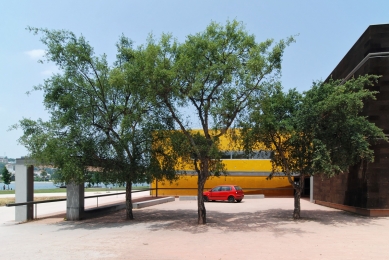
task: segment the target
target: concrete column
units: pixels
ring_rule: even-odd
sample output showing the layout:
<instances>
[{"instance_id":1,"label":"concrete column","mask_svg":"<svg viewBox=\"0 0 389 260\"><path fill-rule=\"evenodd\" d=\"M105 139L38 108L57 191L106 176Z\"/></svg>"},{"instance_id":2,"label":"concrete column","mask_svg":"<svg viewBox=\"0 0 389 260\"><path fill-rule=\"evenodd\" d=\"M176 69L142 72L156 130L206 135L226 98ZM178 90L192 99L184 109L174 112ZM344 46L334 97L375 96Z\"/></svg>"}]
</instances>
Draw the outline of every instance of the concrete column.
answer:
<instances>
[{"instance_id":1,"label":"concrete column","mask_svg":"<svg viewBox=\"0 0 389 260\"><path fill-rule=\"evenodd\" d=\"M310 178L310 202L314 203L312 202L314 202L313 195L313 191L314 193L313 189L314 185L313 184L314 178L312 175Z\"/></svg>"},{"instance_id":2,"label":"concrete column","mask_svg":"<svg viewBox=\"0 0 389 260\"><path fill-rule=\"evenodd\" d=\"M66 184L67 190L67 205L66 216L67 220L72 220L70 221L78 220L82 219L84 211L84 185L82 184L78 184L71 182L73 183L68 183Z\"/></svg>"},{"instance_id":3,"label":"concrete column","mask_svg":"<svg viewBox=\"0 0 389 260\"><path fill-rule=\"evenodd\" d=\"M21 203L26 202L33 201L34 197L34 169L33 165L28 165L27 159L16 159L15 172L15 203ZM29 220L33 219L33 205L15 206L15 221L23 222Z\"/></svg>"}]
</instances>

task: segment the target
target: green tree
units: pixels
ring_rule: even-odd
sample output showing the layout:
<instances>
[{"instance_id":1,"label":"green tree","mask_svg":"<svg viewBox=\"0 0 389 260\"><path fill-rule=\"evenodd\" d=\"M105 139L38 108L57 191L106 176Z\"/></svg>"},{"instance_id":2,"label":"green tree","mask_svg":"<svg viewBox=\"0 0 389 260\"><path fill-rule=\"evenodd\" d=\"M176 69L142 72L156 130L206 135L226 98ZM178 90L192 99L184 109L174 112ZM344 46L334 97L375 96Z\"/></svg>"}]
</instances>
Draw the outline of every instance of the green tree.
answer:
<instances>
[{"instance_id":1,"label":"green tree","mask_svg":"<svg viewBox=\"0 0 389 260\"><path fill-rule=\"evenodd\" d=\"M0 163L0 170L2 173L3 169L4 167L5 169L5 164L1 162ZM2 178L1 175L0 178Z\"/></svg>"},{"instance_id":2,"label":"green tree","mask_svg":"<svg viewBox=\"0 0 389 260\"><path fill-rule=\"evenodd\" d=\"M11 172L10 174L8 170L5 166L2 171L2 179L4 184L8 186L8 190L9 189L9 185L11 182Z\"/></svg>"},{"instance_id":3,"label":"green tree","mask_svg":"<svg viewBox=\"0 0 389 260\"><path fill-rule=\"evenodd\" d=\"M57 170L58 169L53 169L52 173L51 174L51 179L55 185L56 184L61 183L61 179L62 179Z\"/></svg>"},{"instance_id":4,"label":"green tree","mask_svg":"<svg viewBox=\"0 0 389 260\"><path fill-rule=\"evenodd\" d=\"M143 50L133 48L131 41L122 36L117 45L118 52L116 61L111 67L108 63L105 55L98 57L94 55L93 49L84 37L76 37L72 32L30 28L33 33L42 35L41 40L47 47L45 57L47 61L56 64L61 72L45 80L43 84L33 88L44 92L44 104L50 115L50 121L23 119L19 125L24 130L24 134L19 141L28 148L31 157L45 165L54 165L62 181L80 183L84 183L90 172L99 172L100 181L126 184L126 219L133 219L131 196L132 183L149 181L153 178L153 174L163 174L168 180L175 177L174 169L156 172L148 170L151 166L155 171L157 164L150 159L158 155L158 151L154 150L153 144L158 136L154 132L165 129L163 109L153 108L147 98L149 94L144 86L146 79L143 73L145 62ZM168 165L174 165L174 161Z\"/></svg>"},{"instance_id":5,"label":"green tree","mask_svg":"<svg viewBox=\"0 0 389 260\"><path fill-rule=\"evenodd\" d=\"M181 135L175 136L184 142L177 146L182 148L181 153L192 158L193 165L198 177L198 224L206 224L206 211L202 194L205 183L209 176L222 174L224 168L222 163L218 143L219 137L227 133L237 117L244 110L253 96L260 95L261 90L279 74L281 67L281 59L285 48L293 39L283 40L274 44L272 40L267 40L261 43L257 43L254 36L247 33L241 22L232 21L223 26L213 22L207 27L205 31L194 35L189 35L183 45L173 41L171 35L162 35L160 42L150 38L146 48L148 66L146 66L150 89L154 95L156 104L162 104L169 112ZM193 127L201 128L201 132L193 131ZM188 111L189 115L182 110Z\"/></svg>"},{"instance_id":6,"label":"green tree","mask_svg":"<svg viewBox=\"0 0 389 260\"><path fill-rule=\"evenodd\" d=\"M101 175L101 173L99 172L93 172L92 177L92 183L95 183L98 187L101 182L101 178L102 180Z\"/></svg>"},{"instance_id":7,"label":"green tree","mask_svg":"<svg viewBox=\"0 0 389 260\"><path fill-rule=\"evenodd\" d=\"M44 170L40 173L42 174L40 174L44 181L46 181L46 177L48 176L48 172L47 174L46 170Z\"/></svg>"},{"instance_id":8,"label":"green tree","mask_svg":"<svg viewBox=\"0 0 389 260\"><path fill-rule=\"evenodd\" d=\"M244 146L246 151L252 151L255 145L263 145L268 149L275 151L271 160L273 170L269 177L276 175L285 175L295 190L293 218L300 219L300 199L304 186L304 178L318 174L329 177L348 171L349 167L361 161L370 162L374 160L374 155L370 145L380 140L386 140L382 130L369 121L361 113L365 102L374 99L376 92L367 90L379 77L373 76L364 76L356 79L352 79L340 86L340 81L331 80L326 83L314 83L311 89L302 94L293 89L285 93L279 85L252 103L250 114L242 124L243 128L242 133ZM299 181L295 182L293 177L299 177Z\"/></svg>"}]
</instances>

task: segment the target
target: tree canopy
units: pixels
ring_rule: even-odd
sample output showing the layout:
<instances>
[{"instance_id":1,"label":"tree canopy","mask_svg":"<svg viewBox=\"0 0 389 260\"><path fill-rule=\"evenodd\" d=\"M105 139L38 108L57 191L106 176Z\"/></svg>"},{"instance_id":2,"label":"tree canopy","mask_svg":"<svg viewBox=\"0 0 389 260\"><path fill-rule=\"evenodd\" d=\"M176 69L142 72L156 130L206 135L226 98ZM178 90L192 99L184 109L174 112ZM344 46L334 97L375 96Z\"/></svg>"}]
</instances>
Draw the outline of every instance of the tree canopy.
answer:
<instances>
[{"instance_id":1,"label":"tree canopy","mask_svg":"<svg viewBox=\"0 0 389 260\"><path fill-rule=\"evenodd\" d=\"M1 172L2 178L4 184L9 186L9 185L11 182L11 174L5 166L4 167Z\"/></svg>"},{"instance_id":2,"label":"tree canopy","mask_svg":"<svg viewBox=\"0 0 389 260\"><path fill-rule=\"evenodd\" d=\"M175 178L174 156L164 156L157 144L164 144L162 139L167 135L157 134L163 130L169 130L163 110L148 101L150 94L146 86L147 80L144 73L146 63L143 50L134 49L130 40L122 35L117 44L117 59L113 65L109 65L105 55L96 56L91 45L82 36L78 37L70 31L29 28L33 33L42 35L41 40L47 47L45 56L46 62L52 62L59 68L60 72L45 80L43 84L33 88L44 92L44 105L51 116L49 121L22 119L19 125L25 132L19 141L28 148L31 157L45 165L52 165L57 168L62 180L68 182L83 183L90 172L102 172L100 181L126 184L127 219L133 219L131 196L131 183L151 181L154 175L162 175L167 179ZM154 157L162 158L157 162L165 162L165 164L156 163Z\"/></svg>"},{"instance_id":3,"label":"tree canopy","mask_svg":"<svg viewBox=\"0 0 389 260\"><path fill-rule=\"evenodd\" d=\"M339 81L315 82L310 90L300 93L294 89L285 92L278 81L284 49L294 41L293 37L275 42L270 39L259 43L247 32L243 24L234 20L223 25L213 22L202 32L188 36L181 44L165 33L158 40L150 36L146 44L135 48L128 38L121 36L118 41L116 61L110 65L105 55L97 56L85 38L68 31L28 28L32 33L41 35L41 41L46 47L45 61L54 63L60 71L33 88L44 93L44 104L50 115L49 121L22 119L17 127L21 127L24 133L19 140L29 151L29 155L39 163L55 167L61 182L83 183L93 178L97 182L126 184L126 219L133 219L131 196L132 183L161 179L174 180L179 164L191 164L198 177L198 224L206 224L206 211L202 194L206 180L212 175L217 176L225 172L219 138L240 126L241 132L237 137L248 154L260 146L273 152L271 177L278 174L286 176L295 190L295 203L294 218L300 218L300 198L305 176L319 174L331 176L347 171L348 167L362 160L371 161L375 158L370 145L379 140L386 140L382 131L361 114L365 101L374 99L376 92L366 89L377 80L377 76L365 76L349 80L341 86ZM295 177L299 177L299 183L295 182Z\"/></svg>"},{"instance_id":4,"label":"tree canopy","mask_svg":"<svg viewBox=\"0 0 389 260\"><path fill-rule=\"evenodd\" d=\"M348 171L349 167L362 160L369 162L374 161L374 153L370 146L379 140L386 140L383 131L368 120L362 113L364 102L374 99L376 92L371 91L367 88L374 84L378 77L369 75L351 79L340 86L340 81L332 80L314 83L311 89L301 94L294 89L284 92L280 85L271 89L252 103L249 115L241 122L243 139L242 143L246 151L251 152L256 145L261 144L275 152L272 158L272 172L270 178L275 175L285 175L295 190L295 201L294 218L300 218L300 198L304 185L304 177L319 174L330 177ZM299 177L299 182L295 182L293 177Z\"/></svg>"},{"instance_id":5,"label":"tree canopy","mask_svg":"<svg viewBox=\"0 0 389 260\"><path fill-rule=\"evenodd\" d=\"M206 224L206 211L202 194L205 182L209 176L222 174L223 170L218 143L218 138L230 129L238 115L245 110L252 97L260 95L261 91L279 75L281 68L281 62L284 50L293 38L282 40L276 43L272 40L268 40L258 43L253 35L248 33L242 23L233 20L227 22L224 26L213 22L202 32L187 36L186 40L181 44L174 41L171 35L164 34L158 42L151 37L145 47L149 86L154 94L154 103L163 106L167 111L185 140L186 146L181 146L182 152L193 157L193 167L198 177L198 224ZM200 128L200 132L193 129ZM189 112L184 114L183 109Z\"/></svg>"}]
</instances>

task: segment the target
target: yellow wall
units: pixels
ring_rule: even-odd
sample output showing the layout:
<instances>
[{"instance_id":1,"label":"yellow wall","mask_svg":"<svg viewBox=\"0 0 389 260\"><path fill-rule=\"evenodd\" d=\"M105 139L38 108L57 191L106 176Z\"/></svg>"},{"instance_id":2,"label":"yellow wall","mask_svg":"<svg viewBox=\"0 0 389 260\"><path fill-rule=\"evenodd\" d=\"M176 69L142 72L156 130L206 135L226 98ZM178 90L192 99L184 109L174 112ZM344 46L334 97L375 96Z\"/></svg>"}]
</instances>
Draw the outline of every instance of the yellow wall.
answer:
<instances>
[{"instance_id":1,"label":"yellow wall","mask_svg":"<svg viewBox=\"0 0 389 260\"><path fill-rule=\"evenodd\" d=\"M215 186L223 184L230 184L239 185L244 190L245 194L263 194L266 196L293 196L293 190L287 178L288 177L274 177L270 180L267 179L267 174L264 176L240 176L234 175L234 172L255 174L255 172L268 173L270 174L271 170L271 164L270 160L250 159L234 159L230 160L223 160L229 175L217 177L212 176L205 182L205 190L209 189ZM197 175L187 174L189 175L181 175L177 181L172 183L168 181L158 181L158 195L172 195L176 196L185 195L197 195ZM151 188L156 188L156 182L154 181L151 186ZM156 192L152 190L152 195L156 195Z\"/></svg>"},{"instance_id":2,"label":"yellow wall","mask_svg":"<svg viewBox=\"0 0 389 260\"><path fill-rule=\"evenodd\" d=\"M266 196L289 196L293 195L293 190L291 185L286 177L274 177L270 180L267 180L268 173L270 173L272 168L270 160L260 159L225 159L223 162L228 173L228 176L214 177L210 177L205 184L205 190L209 189L215 186L223 184L230 184L239 185L244 190L245 194L263 194ZM158 195L172 195L176 196L183 195L197 195L197 175L181 175L177 181L172 183L168 181L158 181ZM220 146L221 150L237 150L229 143L229 139L225 137L220 137ZM186 171L193 172L193 166L189 164L185 164L183 167ZM150 187L152 188L157 188L155 180ZM156 195L156 192L152 190L152 195ZM256 173L259 176L252 176Z\"/></svg>"},{"instance_id":3,"label":"yellow wall","mask_svg":"<svg viewBox=\"0 0 389 260\"><path fill-rule=\"evenodd\" d=\"M228 160L222 160L225 165L227 171L229 172L237 172L235 171L242 172L268 172L270 173L272 168L270 160L258 159L232 159Z\"/></svg>"}]
</instances>

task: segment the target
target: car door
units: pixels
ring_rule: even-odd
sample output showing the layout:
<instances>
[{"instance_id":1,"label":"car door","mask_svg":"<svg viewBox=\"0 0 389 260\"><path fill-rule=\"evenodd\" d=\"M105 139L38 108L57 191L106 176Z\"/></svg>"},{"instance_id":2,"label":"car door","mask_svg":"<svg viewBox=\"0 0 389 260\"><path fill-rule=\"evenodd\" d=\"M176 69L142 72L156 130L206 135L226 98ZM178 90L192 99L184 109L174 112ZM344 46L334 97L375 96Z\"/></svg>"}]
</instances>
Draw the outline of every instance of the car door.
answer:
<instances>
[{"instance_id":1,"label":"car door","mask_svg":"<svg viewBox=\"0 0 389 260\"><path fill-rule=\"evenodd\" d=\"M218 200L218 197L220 197L221 186L216 186L218 187L215 187L210 191L209 196L209 200Z\"/></svg>"},{"instance_id":2,"label":"car door","mask_svg":"<svg viewBox=\"0 0 389 260\"><path fill-rule=\"evenodd\" d=\"M229 195L231 191L231 187L229 186L223 186L222 185L221 190L219 193L219 200L227 200Z\"/></svg>"}]
</instances>

